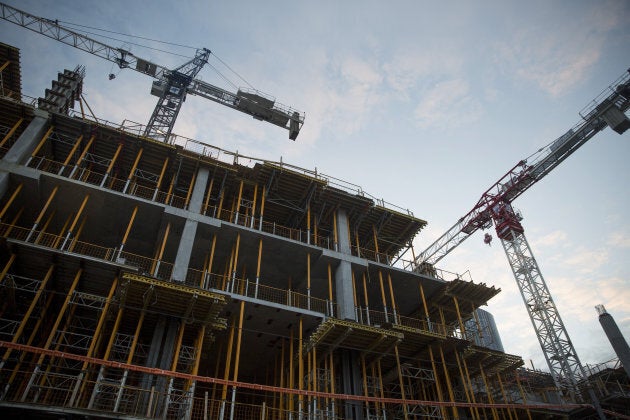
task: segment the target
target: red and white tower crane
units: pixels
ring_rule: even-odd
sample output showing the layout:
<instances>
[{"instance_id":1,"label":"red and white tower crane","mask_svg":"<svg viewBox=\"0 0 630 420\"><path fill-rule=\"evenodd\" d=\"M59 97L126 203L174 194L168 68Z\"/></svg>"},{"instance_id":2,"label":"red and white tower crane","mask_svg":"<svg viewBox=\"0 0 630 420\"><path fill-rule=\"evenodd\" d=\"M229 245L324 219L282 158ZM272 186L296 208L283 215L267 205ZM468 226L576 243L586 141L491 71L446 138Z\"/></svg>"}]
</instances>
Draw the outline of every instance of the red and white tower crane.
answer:
<instances>
[{"instance_id":1,"label":"red and white tower crane","mask_svg":"<svg viewBox=\"0 0 630 420\"><path fill-rule=\"evenodd\" d=\"M543 178L593 136L608 126L620 134L630 128L630 121L625 113L630 107L630 69L580 112L581 121L561 136L529 158L519 162L487 190L472 209L417 257L414 262L416 270L422 271L434 265L466 239L480 229L488 229L494 224L497 236L501 241L544 355L556 385L566 394L579 396L578 384L586 375L534 256L525 236L520 213L513 208L511 203L534 184Z\"/></svg>"}]
</instances>

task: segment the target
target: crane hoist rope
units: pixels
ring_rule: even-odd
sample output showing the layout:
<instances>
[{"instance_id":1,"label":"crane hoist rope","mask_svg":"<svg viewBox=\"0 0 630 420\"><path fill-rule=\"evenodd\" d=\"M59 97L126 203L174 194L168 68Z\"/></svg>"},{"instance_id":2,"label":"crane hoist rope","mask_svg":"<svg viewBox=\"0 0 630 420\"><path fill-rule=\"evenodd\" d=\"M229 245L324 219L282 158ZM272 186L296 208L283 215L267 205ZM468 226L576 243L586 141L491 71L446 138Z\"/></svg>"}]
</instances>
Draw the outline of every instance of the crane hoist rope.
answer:
<instances>
[{"instance_id":1,"label":"crane hoist rope","mask_svg":"<svg viewBox=\"0 0 630 420\"><path fill-rule=\"evenodd\" d=\"M152 86L151 93L159 97L158 102L148 123L144 135L155 139L168 142L181 107L187 94L197 95L249 115L256 119L288 129L291 141L296 139L304 123L305 117L303 113L277 102L274 98L252 88L241 88L234 93L195 78L206 63L211 52L205 48L197 50L194 57L173 70L136 56L131 52L122 48L116 48L60 25L58 21L35 16L0 2L0 18L83 51L97 56L114 63L121 69L128 68L157 79Z\"/></svg>"}]
</instances>

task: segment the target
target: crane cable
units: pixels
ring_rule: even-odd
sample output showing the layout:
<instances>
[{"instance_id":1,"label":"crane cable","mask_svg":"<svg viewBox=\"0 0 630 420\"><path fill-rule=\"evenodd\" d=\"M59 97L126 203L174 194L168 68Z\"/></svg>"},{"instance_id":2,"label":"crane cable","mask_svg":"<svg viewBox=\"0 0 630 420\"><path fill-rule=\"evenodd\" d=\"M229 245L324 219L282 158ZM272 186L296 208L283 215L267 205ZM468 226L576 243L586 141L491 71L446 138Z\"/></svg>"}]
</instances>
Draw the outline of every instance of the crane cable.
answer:
<instances>
[{"instance_id":1,"label":"crane cable","mask_svg":"<svg viewBox=\"0 0 630 420\"><path fill-rule=\"evenodd\" d=\"M159 43L188 49L199 50L200 48L182 44L160 40L152 38L128 34L116 31L108 30L91 26L79 24L67 21L59 20L58 23L62 23L66 25L81 28L102 32ZM185 58L190 58L189 56L133 42L123 40L113 37L94 32L82 30L83 33L101 37L123 43L126 43L151 50ZM251 84L219 57L215 54L211 53L218 61L241 80L248 86L253 89L255 89ZM222 73L213 65L209 63L207 64L228 84L237 89L237 86L233 82Z\"/></svg>"}]
</instances>

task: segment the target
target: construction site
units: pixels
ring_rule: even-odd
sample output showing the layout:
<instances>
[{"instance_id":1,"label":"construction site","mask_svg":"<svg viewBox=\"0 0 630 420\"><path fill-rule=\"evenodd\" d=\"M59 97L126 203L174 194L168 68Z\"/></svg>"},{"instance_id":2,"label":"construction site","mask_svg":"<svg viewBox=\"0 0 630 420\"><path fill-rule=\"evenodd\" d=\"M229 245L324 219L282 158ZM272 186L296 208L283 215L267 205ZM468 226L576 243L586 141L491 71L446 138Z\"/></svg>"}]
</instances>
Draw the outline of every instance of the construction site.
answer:
<instances>
[{"instance_id":1,"label":"construction site","mask_svg":"<svg viewBox=\"0 0 630 420\"><path fill-rule=\"evenodd\" d=\"M437 269L429 256L415 252L412 243L427 222L410 211L373 197L354 184L292 165L239 154L170 132L177 113L169 117L176 74L193 81L201 59L171 73L168 87L151 92L171 102L155 112L148 127L103 121L79 108L85 68L61 71L38 99L22 94L20 49L2 44L0 48L0 416L6 418L321 419L501 419L630 418L630 380L618 361L600 365L574 378L526 368L521 356L504 353L492 317L480 310L501 290L478 280ZM303 113L270 102L255 93L240 91L230 97L228 106L288 130L294 141L304 121ZM626 75L608 97L622 114L628 109L630 85ZM193 87L216 102L224 101L225 93L200 83ZM520 233L518 222L502 213L496 228ZM468 235L485 223L481 211L465 219ZM139 59L134 69L155 76L161 69ZM612 123L598 114L600 127L624 128L627 119Z\"/></svg>"}]
</instances>

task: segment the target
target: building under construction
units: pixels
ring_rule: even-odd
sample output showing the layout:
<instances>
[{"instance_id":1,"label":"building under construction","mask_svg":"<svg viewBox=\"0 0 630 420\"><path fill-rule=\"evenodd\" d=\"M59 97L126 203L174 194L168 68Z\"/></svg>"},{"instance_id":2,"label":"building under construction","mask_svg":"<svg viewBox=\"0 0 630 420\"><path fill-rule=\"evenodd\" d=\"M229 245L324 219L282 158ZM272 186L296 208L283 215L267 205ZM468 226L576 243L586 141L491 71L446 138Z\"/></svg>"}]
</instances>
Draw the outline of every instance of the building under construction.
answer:
<instances>
[{"instance_id":1,"label":"building under construction","mask_svg":"<svg viewBox=\"0 0 630 420\"><path fill-rule=\"evenodd\" d=\"M0 414L41 418L304 419L403 419L420 418L523 419L595 415L592 407L577 395L572 402L560 397L549 375L523 369L522 358L475 344L483 333L475 313L501 290L457 275L430 270L416 271L403 258L413 259L412 241L427 223L410 212L374 198L353 184L284 163L243 157L195 140L172 135L168 143L145 137L137 126L111 124L70 110L81 93L83 68L61 72L42 98L33 100L21 94L19 50L1 45L0 150ZM613 374L623 395L628 395L628 383Z\"/></svg>"}]
</instances>

